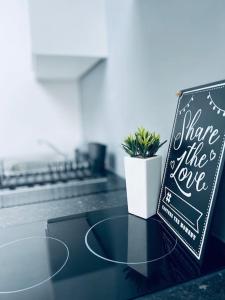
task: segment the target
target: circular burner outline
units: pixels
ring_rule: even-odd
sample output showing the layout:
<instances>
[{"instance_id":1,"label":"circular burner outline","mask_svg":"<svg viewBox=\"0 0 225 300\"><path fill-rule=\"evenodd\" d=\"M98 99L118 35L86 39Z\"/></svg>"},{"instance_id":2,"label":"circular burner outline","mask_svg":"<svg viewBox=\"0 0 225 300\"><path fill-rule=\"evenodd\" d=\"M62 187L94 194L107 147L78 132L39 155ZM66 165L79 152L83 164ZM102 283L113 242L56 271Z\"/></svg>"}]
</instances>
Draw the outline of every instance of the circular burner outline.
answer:
<instances>
[{"instance_id":1,"label":"circular burner outline","mask_svg":"<svg viewBox=\"0 0 225 300\"><path fill-rule=\"evenodd\" d=\"M87 239L88 239L88 236L92 229L101 223L102 223L109 220L127 217L130 215L119 215L121 216L117 216L103 219L91 226L86 233L85 238L85 244L89 251L96 256L106 261L119 264L128 265L137 265L149 263L158 261L159 260L164 258L169 255L173 252L177 245L177 238L174 238L165 227L162 222L154 218L151 218L151 220L153 220L159 223L165 230L168 234L175 242L173 247L165 254L161 256L151 260L136 262L131 262L119 261L107 258L100 255L93 250L90 246Z\"/></svg>"},{"instance_id":2,"label":"circular burner outline","mask_svg":"<svg viewBox=\"0 0 225 300\"><path fill-rule=\"evenodd\" d=\"M0 291L0 294L8 294L22 292L36 287L41 285L50 280L58 274L65 266L66 265L70 255L68 245L67 247L66 243L59 239L53 237L39 236L32 236L24 238L23 238L11 241L2 245L0 245L0 249L1 249L8 246L9 245L22 241L30 239L47 239L54 240L62 244L65 248L67 253L66 258L64 262L60 268L52 275L40 282L30 286L26 288L16 290L8 291Z\"/></svg>"}]
</instances>

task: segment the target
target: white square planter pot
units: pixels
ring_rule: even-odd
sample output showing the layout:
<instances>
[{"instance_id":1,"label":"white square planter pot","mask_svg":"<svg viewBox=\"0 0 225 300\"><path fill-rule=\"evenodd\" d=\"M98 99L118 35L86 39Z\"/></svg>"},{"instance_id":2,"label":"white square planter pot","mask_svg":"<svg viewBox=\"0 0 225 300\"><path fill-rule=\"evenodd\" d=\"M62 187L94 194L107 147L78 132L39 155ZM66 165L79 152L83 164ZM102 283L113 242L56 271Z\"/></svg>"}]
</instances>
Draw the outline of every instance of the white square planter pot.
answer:
<instances>
[{"instance_id":1,"label":"white square planter pot","mask_svg":"<svg viewBox=\"0 0 225 300\"><path fill-rule=\"evenodd\" d=\"M162 156L155 156L153 157L144 159L142 158L125 157L124 160L125 170L126 184L127 194L128 208L128 212L135 215L146 219L155 214L156 213L159 194L161 182L161 174Z\"/></svg>"}]
</instances>

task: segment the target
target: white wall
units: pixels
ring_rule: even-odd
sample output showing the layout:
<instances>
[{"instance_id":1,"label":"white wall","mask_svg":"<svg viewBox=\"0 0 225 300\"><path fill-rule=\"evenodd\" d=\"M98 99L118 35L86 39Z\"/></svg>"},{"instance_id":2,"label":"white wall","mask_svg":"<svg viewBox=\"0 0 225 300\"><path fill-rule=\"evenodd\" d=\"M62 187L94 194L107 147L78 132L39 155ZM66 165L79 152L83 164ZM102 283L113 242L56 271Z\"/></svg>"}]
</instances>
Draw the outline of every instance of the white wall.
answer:
<instances>
[{"instance_id":1,"label":"white wall","mask_svg":"<svg viewBox=\"0 0 225 300\"><path fill-rule=\"evenodd\" d=\"M32 71L29 27L28 16L28 6L26 0L0 0L0 18L1 22L0 31L0 157L21 156L48 152L47 147L38 145L37 139L41 138L46 139L54 143L61 149L68 152L73 150L75 146L81 142L81 131L79 97L77 85L73 81L57 82L37 82Z\"/></svg>"},{"instance_id":2,"label":"white wall","mask_svg":"<svg viewBox=\"0 0 225 300\"><path fill-rule=\"evenodd\" d=\"M225 41L224 37L225 31L225 0L187 1L173 0L169 1L147 0L107 0L108 33L109 39L109 57L108 62L99 64L93 71L82 78L81 83L82 102L84 133L86 140L98 140L109 145L109 151L116 155L116 163L115 168L118 173L123 175L123 153L120 146L121 141L126 135L142 125L161 134L163 139L169 139L177 101L175 94L177 90L225 78ZM163 147L162 152L165 159L167 147Z\"/></svg>"}]
</instances>

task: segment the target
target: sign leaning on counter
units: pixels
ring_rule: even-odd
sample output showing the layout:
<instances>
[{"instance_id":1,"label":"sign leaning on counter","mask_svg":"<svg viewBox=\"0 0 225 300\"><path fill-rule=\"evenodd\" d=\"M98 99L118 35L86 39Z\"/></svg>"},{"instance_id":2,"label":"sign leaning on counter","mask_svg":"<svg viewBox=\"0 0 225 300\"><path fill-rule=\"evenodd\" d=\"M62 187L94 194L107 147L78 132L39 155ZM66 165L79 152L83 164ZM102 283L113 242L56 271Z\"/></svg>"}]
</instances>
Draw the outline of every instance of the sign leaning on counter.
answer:
<instances>
[{"instance_id":1,"label":"sign leaning on counter","mask_svg":"<svg viewBox=\"0 0 225 300\"><path fill-rule=\"evenodd\" d=\"M201 260L206 242L213 210L217 195L220 179L224 164L225 132L225 81L222 81L188 89L182 91L179 97L170 143L165 168L159 200L157 213L188 249L198 260Z\"/></svg>"}]
</instances>

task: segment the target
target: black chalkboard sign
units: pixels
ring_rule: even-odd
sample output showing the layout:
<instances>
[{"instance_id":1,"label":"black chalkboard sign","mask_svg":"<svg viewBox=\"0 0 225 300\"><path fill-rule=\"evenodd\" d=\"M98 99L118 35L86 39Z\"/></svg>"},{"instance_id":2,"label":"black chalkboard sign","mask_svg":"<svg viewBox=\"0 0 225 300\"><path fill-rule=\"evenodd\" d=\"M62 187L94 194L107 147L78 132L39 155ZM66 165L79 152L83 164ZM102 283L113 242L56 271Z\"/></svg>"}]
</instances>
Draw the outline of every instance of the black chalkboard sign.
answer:
<instances>
[{"instance_id":1,"label":"black chalkboard sign","mask_svg":"<svg viewBox=\"0 0 225 300\"><path fill-rule=\"evenodd\" d=\"M225 132L225 81L220 81L215 83L184 90L179 98L168 152L162 184L157 213L197 259L201 259L206 241L213 210L218 190L219 183L224 164Z\"/></svg>"}]
</instances>

